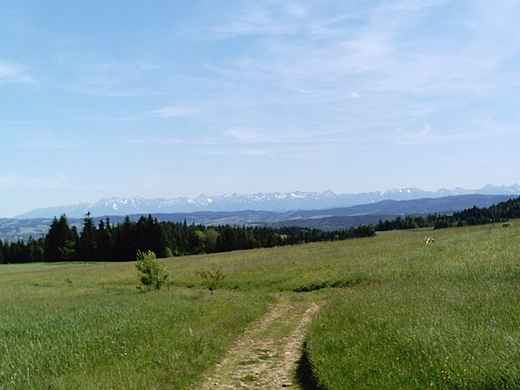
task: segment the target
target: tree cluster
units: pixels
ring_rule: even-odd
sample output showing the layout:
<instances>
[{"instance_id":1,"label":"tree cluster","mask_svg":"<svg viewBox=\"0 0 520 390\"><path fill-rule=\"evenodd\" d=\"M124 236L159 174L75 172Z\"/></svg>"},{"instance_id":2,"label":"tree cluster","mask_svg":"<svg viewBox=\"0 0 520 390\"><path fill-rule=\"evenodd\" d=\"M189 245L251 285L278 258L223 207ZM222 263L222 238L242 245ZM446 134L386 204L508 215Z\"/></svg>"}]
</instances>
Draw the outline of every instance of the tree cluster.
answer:
<instances>
[{"instance_id":1,"label":"tree cluster","mask_svg":"<svg viewBox=\"0 0 520 390\"><path fill-rule=\"evenodd\" d=\"M520 218L520 198L510 199L510 200L493 205L487 208L479 208L475 206L469 209L454 213L450 216L443 216L434 227L436 228L442 228L455 226L478 225L493 223L505 222L511 219Z\"/></svg>"},{"instance_id":2,"label":"tree cluster","mask_svg":"<svg viewBox=\"0 0 520 390\"><path fill-rule=\"evenodd\" d=\"M396 217L394 220L388 221L390 220L380 221L375 227L375 231L401 230L406 229L410 229L434 226L437 218L437 214L433 214L426 217L421 216L407 215L404 218L400 216Z\"/></svg>"},{"instance_id":3,"label":"tree cluster","mask_svg":"<svg viewBox=\"0 0 520 390\"><path fill-rule=\"evenodd\" d=\"M475 206L469 209L454 213L450 215L446 214L431 214L425 217L419 216L408 215L403 218L399 217L391 221L380 221L375 227L376 231L408 229L426 227L433 227L436 229L452 227L479 225L494 223L505 222L511 219L520 218L520 198L516 198L485 208L479 208Z\"/></svg>"},{"instance_id":4,"label":"tree cluster","mask_svg":"<svg viewBox=\"0 0 520 390\"><path fill-rule=\"evenodd\" d=\"M0 263L83 261L134 261L138 252L147 253L151 251L159 257L177 256L289 245L311 242L375 236L375 232L372 226L367 226L327 232L315 229L297 227L279 228L222 225L210 226L171 222L161 222L151 216L143 216L135 223L127 216L123 223L113 225L109 219L99 221L97 227L92 217L88 213L84 220L81 232L74 226L70 226L65 215L53 219L48 234L38 239L30 238L27 242L21 241L9 243L0 241Z\"/></svg>"},{"instance_id":5,"label":"tree cluster","mask_svg":"<svg viewBox=\"0 0 520 390\"><path fill-rule=\"evenodd\" d=\"M324 231L315 228L295 227L282 227L273 229L276 233L285 237L286 244L291 245L307 242L314 242L327 241L344 240L354 238L371 237L375 236L375 228L371 225L361 225L358 227L353 227L344 230Z\"/></svg>"}]
</instances>

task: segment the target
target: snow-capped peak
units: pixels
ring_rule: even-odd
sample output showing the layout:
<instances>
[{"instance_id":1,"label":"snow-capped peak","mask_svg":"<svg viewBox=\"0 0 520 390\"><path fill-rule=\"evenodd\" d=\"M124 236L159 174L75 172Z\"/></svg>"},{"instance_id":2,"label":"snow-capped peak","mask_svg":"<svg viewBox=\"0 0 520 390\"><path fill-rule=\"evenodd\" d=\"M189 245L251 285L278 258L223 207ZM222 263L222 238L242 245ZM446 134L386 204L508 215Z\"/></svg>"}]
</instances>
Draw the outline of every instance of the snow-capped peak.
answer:
<instances>
[{"instance_id":1,"label":"snow-capped peak","mask_svg":"<svg viewBox=\"0 0 520 390\"><path fill-rule=\"evenodd\" d=\"M520 185L516 184L510 186L494 186L488 185L479 190L465 190L458 187L453 190L441 189L434 191L424 191L413 187L355 194L337 194L329 190L322 193L297 191L282 193L258 193L241 195L237 193L230 195L208 196L203 194L193 199L183 197L168 199L164 198L148 199L137 196L130 198L115 197L103 199L93 204L85 203L68 206L61 206L34 210L21 215L16 218L51 218L58 215L65 214L69 217L80 218L90 212L91 216L144 214L204 211L230 211L253 210L276 211L301 209L320 209L351 206L372 203L384 200L407 200L423 198L436 198L445 196L469 194L504 195L520 194Z\"/></svg>"}]
</instances>

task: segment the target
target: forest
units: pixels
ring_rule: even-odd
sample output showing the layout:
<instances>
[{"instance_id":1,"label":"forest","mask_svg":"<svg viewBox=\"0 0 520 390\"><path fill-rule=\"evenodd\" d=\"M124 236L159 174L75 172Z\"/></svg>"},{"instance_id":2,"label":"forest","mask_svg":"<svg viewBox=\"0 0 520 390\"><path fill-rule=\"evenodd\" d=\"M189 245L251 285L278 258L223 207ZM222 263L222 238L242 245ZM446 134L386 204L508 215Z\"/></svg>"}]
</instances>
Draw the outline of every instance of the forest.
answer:
<instances>
[{"instance_id":1,"label":"forest","mask_svg":"<svg viewBox=\"0 0 520 390\"><path fill-rule=\"evenodd\" d=\"M74 226L70 226L66 215L54 218L47 234L39 238L31 238L14 242L0 242L0 263L54 262L75 261L134 261L138 251L145 252L151 250L159 257L165 257L222 252L245 249L265 248L321 241L343 240L353 238L374 236L375 232L373 226L361 226L344 230L330 231L298 227L290 227L272 228L256 226L240 226L224 225L210 226L173 222L161 222L151 216L143 216L135 223L127 216L123 223L113 224L109 218L99 221L98 226L88 213L84 220L81 232Z\"/></svg>"},{"instance_id":2,"label":"forest","mask_svg":"<svg viewBox=\"0 0 520 390\"><path fill-rule=\"evenodd\" d=\"M380 220L375 226L375 231L410 229L428 227L433 227L436 229L478 225L482 225L492 223L506 222L512 219L520 218L520 198L516 198L485 208L474 207L450 214L431 214L425 217L421 216L408 215L403 218L399 216L390 221L386 220L384 222Z\"/></svg>"}]
</instances>

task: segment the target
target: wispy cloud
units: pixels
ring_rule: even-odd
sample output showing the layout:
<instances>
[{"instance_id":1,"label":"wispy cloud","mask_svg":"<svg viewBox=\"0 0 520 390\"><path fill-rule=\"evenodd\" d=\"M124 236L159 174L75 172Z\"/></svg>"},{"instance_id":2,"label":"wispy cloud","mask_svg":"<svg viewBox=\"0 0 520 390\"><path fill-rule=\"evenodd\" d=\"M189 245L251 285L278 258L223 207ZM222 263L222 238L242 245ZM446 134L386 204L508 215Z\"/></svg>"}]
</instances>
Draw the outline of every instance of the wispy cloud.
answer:
<instances>
[{"instance_id":1,"label":"wispy cloud","mask_svg":"<svg viewBox=\"0 0 520 390\"><path fill-rule=\"evenodd\" d=\"M34 83L35 79L27 73L26 68L18 64L4 63L0 62L0 83Z\"/></svg>"},{"instance_id":2,"label":"wispy cloud","mask_svg":"<svg viewBox=\"0 0 520 390\"><path fill-rule=\"evenodd\" d=\"M210 28L208 37L212 39L217 39L228 38L234 36L268 34L288 34L294 32L295 27L294 23L286 23L288 18L292 20L301 18L305 16L307 12L305 6L294 4L286 4L270 1L263 2L262 4L255 2L247 1L242 3L240 8L234 11L226 24Z\"/></svg>"},{"instance_id":3,"label":"wispy cloud","mask_svg":"<svg viewBox=\"0 0 520 390\"><path fill-rule=\"evenodd\" d=\"M129 139L125 141L126 143L137 144L162 145L219 145L222 143L218 139L206 137L197 139L184 139L169 137L149 137L145 138L139 138Z\"/></svg>"},{"instance_id":4,"label":"wispy cloud","mask_svg":"<svg viewBox=\"0 0 520 390\"><path fill-rule=\"evenodd\" d=\"M164 93L163 88L158 88L158 84L155 81L156 74L160 72L161 66L147 62L134 62L124 63L118 60L113 60L101 57L92 59L87 57L86 53L74 56L63 56L59 59L60 67L70 73L72 77L61 80L68 89L81 94L97 96L116 97L124 97L154 95Z\"/></svg>"},{"instance_id":5,"label":"wispy cloud","mask_svg":"<svg viewBox=\"0 0 520 390\"><path fill-rule=\"evenodd\" d=\"M64 149L77 148L80 146L80 142L70 137L64 136L63 134L59 135L54 132L48 131L37 132L39 131L26 135L25 135L18 145L19 147L31 149Z\"/></svg>"},{"instance_id":6,"label":"wispy cloud","mask_svg":"<svg viewBox=\"0 0 520 390\"><path fill-rule=\"evenodd\" d=\"M316 130L310 131L300 128L267 130L253 127L238 127L225 129L222 135L239 143L260 144L269 144L290 143L294 144L305 143L313 143L323 141L327 141L332 138L335 139L337 135L345 132L342 130Z\"/></svg>"},{"instance_id":7,"label":"wispy cloud","mask_svg":"<svg viewBox=\"0 0 520 390\"><path fill-rule=\"evenodd\" d=\"M512 67L507 73L500 72L506 63L514 59L520 47L516 41L495 47L489 22L500 24L501 12L492 17L485 28L476 27L487 17L484 9L492 7L484 2L469 6L463 5L455 6L444 0L429 2L404 0L395 2L383 2L368 10L371 16L360 18L361 23L351 23L357 17L346 9L343 14L327 15L315 5L306 2L305 8L292 14L282 5L275 2L255 3L230 14L235 21L221 27L218 39L229 39L234 36L247 36L252 49L206 67L228 83L227 87L236 99L225 99L215 111L222 118L226 103L236 111L229 116L235 125L226 127L222 132L225 140L241 145L239 152L253 156L277 156L290 154L281 145L291 143L301 148L305 143L315 143L327 150L356 145L422 145L460 142L488 137L489 133L463 119L455 125L439 124L442 120L433 118L457 107L465 107L480 99L488 99L512 88L520 78L520 72ZM299 151L294 156L316 156L317 151ZM513 8L520 8L509 2L503 8L514 14ZM236 110L237 104L246 109Z\"/></svg>"},{"instance_id":8,"label":"wispy cloud","mask_svg":"<svg viewBox=\"0 0 520 390\"><path fill-rule=\"evenodd\" d=\"M401 130L389 135L388 140L400 146L430 144L443 144L441 143L451 144L455 141L461 141L476 140L486 138L492 139L498 136L510 134L517 132L515 130L501 126L495 123L491 124L489 123L484 126L480 123L475 123L471 131L466 130L449 132L442 132L434 128L427 122L420 130L413 132L406 132Z\"/></svg>"},{"instance_id":9,"label":"wispy cloud","mask_svg":"<svg viewBox=\"0 0 520 390\"><path fill-rule=\"evenodd\" d=\"M66 180L66 176L57 176L33 177L25 175L0 175L0 188L15 187L43 188L54 188L63 186L63 185Z\"/></svg>"},{"instance_id":10,"label":"wispy cloud","mask_svg":"<svg viewBox=\"0 0 520 390\"><path fill-rule=\"evenodd\" d=\"M196 110L186 108L182 107L173 106L169 106L164 108L152 110L147 112L147 114L154 116L163 118L183 116L193 114L197 112Z\"/></svg>"},{"instance_id":11,"label":"wispy cloud","mask_svg":"<svg viewBox=\"0 0 520 390\"><path fill-rule=\"evenodd\" d=\"M291 159L312 160L316 160L324 156L325 150L322 144L318 147L302 147L294 146L270 148L242 148L238 150L238 153L256 157L270 157L280 159Z\"/></svg>"},{"instance_id":12,"label":"wispy cloud","mask_svg":"<svg viewBox=\"0 0 520 390\"><path fill-rule=\"evenodd\" d=\"M239 59L234 63L228 62L228 68L219 67L221 74L236 80L249 80L257 85L264 82L282 86L303 93L311 91L318 97L333 91L336 97L342 96L338 92L347 85L358 93L387 94L386 98L409 99L412 94L447 94L451 93L483 94L509 82L506 78L492 73L499 64L516 53L518 46L503 45L498 51L487 37L468 28L480 22L479 14L466 16L467 20L460 20L453 16L443 23L460 24L461 36L447 39L445 30L428 25L428 19L438 15L444 17L443 13L445 1L428 2L412 1L398 1L380 6L368 23L357 27L329 26L327 32L334 31L334 38L323 41L320 36L307 35L303 41L300 35L293 40L292 32L298 31L302 24L309 26L316 22L310 18L302 22L300 18L291 18L287 12L276 12L278 5L270 2L263 6L250 7L246 15L238 19L249 21L248 26L260 26L273 33L280 31L278 26L283 25L283 31L290 35L287 39L273 38L264 32L263 40L256 43L257 50L262 50L260 55L253 54ZM248 34L248 28L237 29L236 33ZM427 25L430 31L420 31ZM396 96L396 92L407 95ZM496 23L501 24L497 15Z\"/></svg>"}]
</instances>

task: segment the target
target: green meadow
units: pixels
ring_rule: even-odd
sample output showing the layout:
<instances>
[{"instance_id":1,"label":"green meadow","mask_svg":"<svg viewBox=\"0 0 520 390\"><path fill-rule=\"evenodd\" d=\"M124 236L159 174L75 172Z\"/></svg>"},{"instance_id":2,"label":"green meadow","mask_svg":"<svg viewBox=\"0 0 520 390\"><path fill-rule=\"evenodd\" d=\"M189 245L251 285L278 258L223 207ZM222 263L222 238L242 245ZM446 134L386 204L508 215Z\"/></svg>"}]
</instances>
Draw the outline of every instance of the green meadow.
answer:
<instances>
[{"instance_id":1,"label":"green meadow","mask_svg":"<svg viewBox=\"0 0 520 390\"><path fill-rule=\"evenodd\" d=\"M437 230L392 231L371 238L164 259L171 279L163 290L146 292L138 289L136 263L47 263L0 265L0 389L96 389L193 389L223 357L229 348L249 324L267 311L281 293L293 299L325 302L312 324L306 343L306 352L318 382L323 389L520 389L520 222L510 227L495 225ZM213 295L204 286L197 272L221 269L226 275ZM424 244L428 235L436 238L436 243Z\"/></svg>"}]
</instances>

